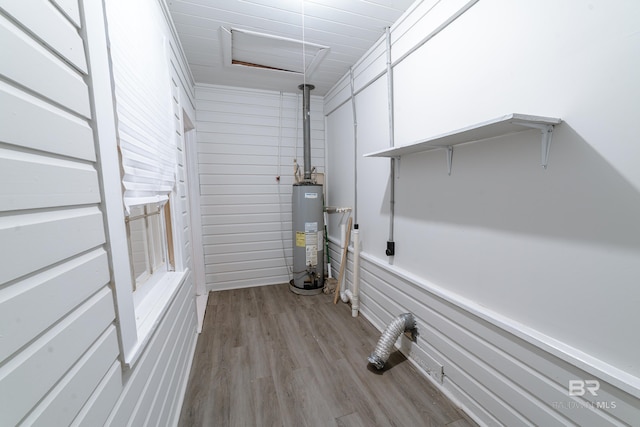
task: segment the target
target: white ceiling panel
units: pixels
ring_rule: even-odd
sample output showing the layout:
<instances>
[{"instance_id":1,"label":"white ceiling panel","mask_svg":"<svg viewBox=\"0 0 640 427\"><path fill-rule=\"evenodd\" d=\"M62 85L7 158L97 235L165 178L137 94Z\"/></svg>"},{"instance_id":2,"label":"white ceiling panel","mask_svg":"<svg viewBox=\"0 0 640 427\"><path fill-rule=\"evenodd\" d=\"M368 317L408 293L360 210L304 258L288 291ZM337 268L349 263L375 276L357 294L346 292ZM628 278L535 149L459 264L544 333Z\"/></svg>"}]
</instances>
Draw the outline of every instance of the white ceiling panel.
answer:
<instances>
[{"instance_id":1,"label":"white ceiling panel","mask_svg":"<svg viewBox=\"0 0 640 427\"><path fill-rule=\"evenodd\" d=\"M168 0L169 8L196 83L227 85L290 92L297 92L297 86L305 81L315 85L314 95L324 95L349 69L385 32L385 28L395 22L412 4L414 0ZM317 58L311 73L306 74L236 64L226 61L222 28L242 30L324 46L329 49ZM254 49L242 48L247 56L253 51L254 56L243 57L243 62L269 66L286 50L291 57L281 59L282 65L295 63L296 48L299 50L299 62L309 70L308 61L314 61L315 55L307 52L303 59L301 43L289 43L287 49L261 39ZM274 68L292 68L288 65Z\"/></svg>"}]
</instances>

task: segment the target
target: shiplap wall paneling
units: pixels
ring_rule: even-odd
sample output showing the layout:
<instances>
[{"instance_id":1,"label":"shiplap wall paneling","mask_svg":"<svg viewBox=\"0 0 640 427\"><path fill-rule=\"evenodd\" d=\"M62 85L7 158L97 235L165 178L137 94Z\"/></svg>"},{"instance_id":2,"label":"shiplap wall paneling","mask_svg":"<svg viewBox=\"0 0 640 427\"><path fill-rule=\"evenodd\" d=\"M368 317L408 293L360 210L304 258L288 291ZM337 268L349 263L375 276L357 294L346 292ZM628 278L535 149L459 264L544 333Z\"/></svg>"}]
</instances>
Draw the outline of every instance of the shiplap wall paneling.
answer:
<instances>
[{"instance_id":1,"label":"shiplap wall paneling","mask_svg":"<svg viewBox=\"0 0 640 427\"><path fill-rule=\"evenodd\" d=\"M152 20L148 25L159 26L167 41L164 45L158 43L158 55L164 54L169 68L167 72L169 79L165 95L170 99L171 115L171 128L175 144L176 174L175 190L171 208L176 270L186 272L183 279L145 347L144 351L131 369L126 372L111 409L106 415L105 425L113 426L130 425L175 425L181 406L196 340L195 291L193 283L191 247L191 232L187 214L188 202L185 179L187 175L185 158L183 114L193 115L193 88L187 65L183 62L179 42L175 39L165 2L149 0L141 4L145 8L144 19ZM86 421L102 417L103 413L97 410L86 414ZM111 398L114 384L105 381L104 394Z\"/></svg>"},{"instance_id":2,"label":"shiplap wall paneling","mask_svg":"<svg viewBox=\"0 0 640 427\"><path fill-rule=\"evenodd\" d=\"M101 196L91 109L92 81L85 49L92 49L85 37L87 23L103 22L102 7L89 7L73 0L16 2L1 0L0 5L0 45L4 56L13 60L0 62L0 183L0 257L4 260L0 275L0 395L0 425L102 425L115 414L126 414L125 425L131 414L117 404L126 395L130 404L154 425L173 425L177 417L195 344L195 316L191 275L187 272L183 283L152 339L151 349L132 369L125 372L121 364L112 291L108 285L111 280ZM178 156L182 156L180 92L188 100L187 111L193 112L193 88L187 65L179 58L173 66L180 71L173 94L175 101ZM154 12L154 19L170 28L162 3L151 0L147 4ZM189 265L189 247L187 239L180 253L183 264ZM179 206L185 205L184 184L178 184ZM181 221L185 209L178 207L178 223L187 230L189 224ZM172 48L181 58L179 43L172 39ZM179 175L184 176L184 162L180 161Z\"/></svg>"},{"instance_id":3,"label":"shiplap wall paneling","mask_svg":"<svg viewBox=\"0 0 640 427\"><path fill-rule=\"evenodd\" d=\"M472 7L479 0L455 0L444 2L434 0L417 2L397 21L391 27L391 64L396 65L420 46L436 35ZM354 91L358 93L366 88L374 81L386 74L387 59L386 54L386 35L382 35L352 67L354 80ZM324 110L327 115L346 102L351 97L350 82L350 76L348 72L328 91L324 99L325 104Z\"/></svg>"},{"instance_id":4,"label":"shiplap wall paneling","mask_svg":"<svg viewBox=\"0 0 640 427\"><path fill-rule=\"evenodd\" d=\"M94 165L87 165L74 161L46 158L38 154L23 153L0 148L0 180L13 183L5 196L5 209L15 210L27 208L89 204L96 204L100 198L96 171ZM13 178L22 174L30 175L33 179L18 181Z\"/></svg>"},{"instance_id":5,"label":"shiplap wall paneling","mask_svg":"<svg viewBox=\"0 0 640 427\"><path fill-rule=\"evenodd\" d=\"M3 366L2 382L2 414L4 425L15 425L34 408L37 412L45 402L41 401L43 397L55 398L60 391L55 385L61 379L68 382L74 371L68 372L79 363L82 356L93 343L113 321L114 314L112 297L108 288L103 287L101 291L64 318L57 324L32 342L28 350L15 355L9 363ZM111 348L113 358L117 358L117 347ZM59 402L64 406L68 402Z\"/></svg>"},{"instance_id":6,"label":"shiplap wall paneling","mask_svg":"<svg viewBox=\"0 0 640 427\"><path fill-rule=\"evenodd\" d=\"M81 27L80 10L80 6L78 0L52 0L52 3L56 5L68 18L75 26L79 28Z\"/></svg>"},{"instance_id":7,"label":"shiplap wall paneling","mask_svg":"<svg viewBox=\"0 0 640 427\"><path fill-rule=\"evenodd\" d=\"M116 365L119 351L114 319L113 297L108 285L110 279L103 220L91 117L88 69L77 2L67 2L60 8L47 1L27 2L1 1L0 6L0 38L4 57L12 59L0 62L0 240L0 257L4 260L0 278L0 334L3 338L0 348L0 425L69 425L82 410L112 366Z\"/></svg>"},{"instance_id":8,"label":"shiplap wall paneling","mask_svg":"<svg viewBox=\"0 0 640 427\"><path fill-rule=\"evenodd\" d=\"M35 34L38 38L43 41L58 55L62 57L83 73L87 74L87 62L84 51L82 37L78 32L74 22L69 22L68 17L64 15L48 0L39 0L32 3L26 2L4 1L2 5L6 12ZM38 13L33 13L33 3L39 6Z\"/></svg>"},{"instance_id":9,"label":"shiplap wall paneling","mask_svg":"<svg viewBox=\"0 0 640 427\"><path fill-rule=\"evenodd\" d=\"M167 319L175 319L170 333L166 338L161 356L156 363L163 367L156 376L155 394L150 402L145 421L146 425L174 424L179 416L197 337L195 333L197 326L195 299L196 295L193 270L192 235L188 209L190 204L188 197L187 167L184 115L193 112L193 86L184 86L185 79L181 79L185 65L180 61L175 39L171 39L169 52L172 102L177 152L177 184L176 188L178 204L174 209L180 218L176 221L179 230L181 244L176 251L176 267L188 271L182 286L183 290L172 304L180 309L177 315L172 318L167 316ZM169 16L166 10L164 16Z\"/></svg>"},{"instance_id":10,"label":"shiplap wall paneling","mask_svg":"<svg viewBox=\"0 0 640 427\"><path fill-rule=\"evenodd\" d=\"M43 40L35 39L21 27L17 27L3 14L0 18L0 39L3 43L6 57L16 59L11 61L4 61L2 73L5 78L21 85L49 100L84 117L90 117L89 92L82 73L71 67L61 58L49 49ZM63 20L55 22L41 22L40 25L63 25ZM47 79L42 79L41 70L46 70ZM32 70L29 73L24 71L28 69ZM15 2L5 1L10 4ZM29 68L24 67L28 64Z\"/></svg>"},{"instance_id":11,"label":"shiplap wall paneling","mask_svg":"<svg viewBox=\"0 0 640 427\"><path fill-rule=\"evenodd\" d=\"M166 367L175 366L172 370L165 368L158 382L157 391L152 404L146 415L145 424L151 426L174 422L179 417L181 406L175 405L174 402L181 402L185 389L183 385L186 381L184 377L188 377L192 353L183 351L183 349L191 349L195 347L196 336L193 332L196 319L194 310L192 297L186 295L178 317L183 323L175 325L165 345L172 348L165 348L165 359L160 360Z\"/></svg>"},{"instance_id":12,"label":"shiplap wall paneling","mask_svg":"<svg viewBox=\"0 0 640 427\"><path fill-rule=\"evenodd\" d=\"M498 327L443 297L433 293L406 272L395 273L365 254L361 261L360 288L360 313L382 331L399 313L410 312L416 315L419 335L415 344L402 336L395 345L433 382L443 386L445 392L478 420L491 425L537 425L562 426L574 423L581 425L634 425L638 415L638 399L603 381L597 397L570 397L567 392L569 381L578 378L591 378L591 374L571 365L509 332ZM330 245L334 274L339 270L341 252L338 242L332 239ZM353 254L350 249L345 272L345 285L352 286ZM601 402L598 409L596 402Z\"/></svg>"},{"instance_id":13,"label":"shiplap wall paneling","mask_svg":"<svg viewBox=\"0 0 640 427\"><path fill-rule=\"evenodd\" d=\"M167 25L167 39L170 52L169 56L172 69L170 71L180 94L180 106L186 113L190 119L195 119L195 82L189 66L186 59L186 55L169 11L163 4L161 7L164 19Z\"/></svg>"},{"instance_id":14,"label":"shiplap wall paneling","mask_svg":"<svg viewBox=\"0 0 640 427\"><path fill-rule=\"evenodd\" d=\"M110 368L101 381L96 387L94 392L87 401L70 426L74 427L83 426L93 426L104 425L121 392L123 387L122 368L120 361L118 359Z\"/></svg>"},{"instance_id":15,"label":"shiplap wall paneling","mask_svg":"<svg viewBox=\"0 0 640 427\"><path fill-rule=\"evenodd\" d=\"M325 192L328 196L327 206L351 207L355 209L355 190L354 171L355 161L353 125L353 113L352 106L349 102L342 105L339 109L341 114L334 114L327 117L327 140L328 147L337 146L342 149L327 149L327 188ZM340 224L345 224L349 215L354 215L353 211L348 214L334 214L328 215L328 235L338 241L342 241ZM332 253L330 258L333 262L334 258Z\"/></svg>"},{"instance_id":16,"label":"shiplap wall paneling","mask_svg":"<svg viewBox=\"0 0 640 427\"><path fill-rule=\"evenodd\" d=\"M6 325L6 329L2 329L3 344L0 350L0 360L4 360L30 341L34 337L45 331L48 327L100 289L109 280L109 276L106 251L99 248L59 264L42 272L25 279L13 288L13 293L0 300L0 325ZM28 312L34 306L39 307L38 316L23 319L24 313ZM95 277L90 281L86 281L85 277ZM17 319L22 319L19 324L14 323Z\"/></svg>"},{"instance_id":17,"label":"shiplap wall paneling","mask_svg":"<svg viewBox=\"0 0 640 427\"><path fill-rule=\"evenodd\" d=\"M546 171L526 162L530 155L539 156L538 139L508 137L459 149L451 176L447 175L444 154L417 154L401 159L396 181L395 227L396 255L392 260L384 256L388 215L388 175L380 176L389 159L363 159L361 155L385 147L386 81L379 48L374 46L354 67L358 129L358 204L362 253L360 295L361 313L382 330L397 314L409 311L417 315L420 337L415 345L403 339L397 343L414 364L483 425L636 425L640 417L640 384L633 352L638 343L625 325L637 324L637 312L629 304L637 299L636 282L638 235L632 216L639 211L637 170L628 167L638 148L627 141L638 125L629 118L635 110L630 93L637 93L629 53L638 49L638 39L627 37L639 28L631 17L639 6L626 2L604 3L601 8L569 7L558 11L542 39L531 24L541 8L511 7L508 19L480 38L475 37L487 18L503 12L508 2L442 1L421 1L405 18L392 26L392 59L394 66L395 145L403 144L474 122L490 110L531 109L564 118L554 134L553 165ZM350 75L346 74L325 97L328 159L352 158ZM334 179L332 160L328 165L330 205L349 201L354 197ZM598 396L569 396L569 380L599 380ZM508 27L518 35L512 45L523 57L504 56L503 29ZM330 249L333 269L339 269L339 228L332 224ZM546 66L533 59L532 52L543 52L564 65L545 75ZM530 86L532 77L542 86L562 88L552 100ZM619 76L613 84L601 81L602 68ZM593 118L606 116L609 130L605 136ZM352 170L337 173L353 188ZM561 34L564 48L549 42L553 34ZM482 79L466 79L462 70L471 70ZM575 102L583 98L583 88L589 87L589 102ZM618 107L614 113L605 106L614 99ZM480 109L469 99L487 99ZM582 76L579 86L573 83L576 72ZM351 282L351 253L346 278ZM584 198L578 189L591 189ZM541 262L546 256L559 262ZM467 44L472 33L476 43ZM530 48L521 50L521 40ZM555 191L573 187L577 191ZM555 200L552 206L541 200Z\"/></svg>"},{"instance_id":18,"label":"shiplap wall paneling","mask_svg":"<svg viewBox=\"0 0 640 427\"><path fill-rule=\"evenodd\" d=\"M91 337L99 336L96 340L78 360L63 379L55 385L44 400L23 421L24 425L50 426L52 420L61 425L70 425L85 403L82 399L77 399L76 396L90 396L111 367L117 357L117 333L114 325L110 325L101 335L96 335ZM75 331L70 331L73 335L70 339L77 343L79 336ZM95 319L95 307L90 307L92 319ZM110 306L110 295L104 303L105 306ZM90 342L81 342L81 344L90 345ZM27 386L26 382L21 384L22 388ZM52 367L48 365L44 369L48 370ZM97 328L105 325L96 325ZM114 314L106 312L109 316ZM35 375L32 371L29 375Z\"/></svg>"},{"instance_id":19,"label":"shiplap wall paneling","mask_svg":"<svg viewBox=\"0 0 640 427\"><path fill-rule=\"evenodd\" d=\"M186 211L188 204L186 187L185 186L185 159L184 140L183 113L181 106L180 83L176 69L177 60L173 55L173 51L168 48L170 71L169 69L172 116L172 125L175 132L177 173L176 180L177 205L173 207L174 216L173 220L175 225L178 229L174 231L180 235L182 245L176 249L176 268L180 269L190 265L190 242L189 223Z\"/></svg>"},{"instance_id":20,"label":"shiplap wall paneling","mask_svg":"<svg viewBox=\"0 0 640 427\"><path fill-rule=\"evenodd\" d=\"M88 122L77 116L55 106L35 95L27 93L7 82L0 81L0 107L3 113L3 125L0 129L0 137L2 141L37 150L89 161L95 161L92 130ZM52 139L50 129L56 129L56 137ZM29 126L33 123L38 123L40 126ZM65 141L65 144L58 144L57 141Z\"/></svg>"},{"instance_id":21,"label":"shiplap wall paneling","mask_svg":"<svg viewBox=\"0 0 640 427\"><path fill-rule=\"evenodd\" d=\"M212 290L289 282L288 266L291 262L291 196L293 180L293 161L296 157L302 170L303 164L301 94L292 93L282 94L274 92L211 86L198 86L196 90L197 100L197 122L198 160L201 206L201 217L207 287ZM312 96L311 106L312 164L320 173L324 173L324 123L321 100Z\"/></svg>"},{"instance_id":22,"label":"shiplap wall paneling","mask_svg":"<svg viewBox=\"0 0 640 427\"><path fill-rule=\"evenodd\" d=\"M144 420L156 400L155 395L159 390L151 385L158 383L164 375L165 368L174 365L167 362L173 347L180 343L179 337L185 337L195 342L195 334L189 332L194 326L190 323L195 320L188 315L193 309L193 300L192 289L184 285L180 290L166 313L166 319L182 319L182 322L166 321L162 322L148 345L147 351L142 355L135 369L131 372L107 421L107 425L116 426L127 425L128 420L133 419ZM181 374L187 374L183 365L176 369ZM191 346L191 342L186 342L187 346ZM163 420L168 424L168 420Z\"/></svg>"},{"instance_id":23,"label":"shiplap wall paneling","mask_svg":"<svg viewBox=\"0 0 640 427\"><path fill-rule=\"evenodd\" d=\"M82 207L33 212L20 210L18 214L0 217L0 238L4 243L0 250L0 254L6 262L5 267L0 272L0 282L5 283L41 269L45 269L53 264L94 248L98 246L104 242L104 230L102 229L101 214L97 207ZM63 240L66 244L62 245Z\"/></svg>"}]
</instances>

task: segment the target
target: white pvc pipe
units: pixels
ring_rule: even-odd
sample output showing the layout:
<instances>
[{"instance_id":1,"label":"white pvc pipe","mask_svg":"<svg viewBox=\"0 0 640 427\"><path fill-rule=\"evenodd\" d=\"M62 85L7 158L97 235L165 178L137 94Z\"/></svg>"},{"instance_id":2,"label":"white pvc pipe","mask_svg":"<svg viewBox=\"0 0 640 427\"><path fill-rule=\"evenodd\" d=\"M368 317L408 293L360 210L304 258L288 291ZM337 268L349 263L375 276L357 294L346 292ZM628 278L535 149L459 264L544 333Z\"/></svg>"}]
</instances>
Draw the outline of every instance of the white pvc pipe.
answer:
<instances>
[{"instance_id":1,"label":"white pvc pipe","mask_svg":"<svg viewBox=\"0 0 640 427\"><path fill-rule=\"evenodd\" d=\"M328 247L328 226L329 228L328 219L328 214L326 210L323 213L325 227L324 232L325 230L324 236L326 240L322 242L323 247L326 251L325 256L328 260L327 265L328 278L332 278L331 264L330 259Z\"/></svg>"},{"instance_id":2,"label":"white pvc pipe","mask_svg":"<svg viewBox=\"0 0 640 427\"><path fill-rule=\"evenodd\" d=\"M352 317L357 317L359 309L359 297L360 265L360 255L359 257L360 247L359 228L358 224L355 224L353 232L354 249L353 274L353 289L351 298L352 310Z\"/></svg>"},{"instance_id":3,"label":"white pvc pipe","mask_svg":"<svg viewBox=\"0 0 640 427\"><path fill-rule=\"evenodd\" d=\"M351 300L351 292L348 287L346 277L346 265L344 266L345 274L344 283L340 291L340 297L342 302L347 303ZM341 243L342 241L341 249L348 248L349 243L346 239L346 226L343 222L341 225L341 232L342 238ZM347 259L343 260L346 264Z\"/></svg>"},{"instance_id":4,"label":"white pvc pipe","mask_svg":"<svg viewBox=\"0 0 640 427\"><path fill-rule=\"evenodd\" d=\"M352 232L354 252L353 257L353 272L352 289L348 289L346 282L344 288L340 293L341 300L345 303L351 302L352 317L357 317L359 312L359 294L360 258L359 254L360 250L359 226L356 224ZM348 245L349 241L344 243Z\"/></svg>"},{"instance_id":5,"label":"white pvc pipe","mask_svg":"<svg viewBox=\"0 0 640 427\"><path fill-rule=\"evenodd\" d=\"M343 215L352 211L352 207L341 207L327 206L324 213L325 223L328 229L328 214L332 214L339 213L343 214ZM340 253L344 248L346 243L347 246L349 242L345 242L346 238L346 224L341 222L340 227L340 231L342 238L340 242ZM328 277L332 278L331 264L329 262L328 267ZM341 291L341 297L345 303L349 301L347 299L345 302L343 295L344 291Z\"/></svg>"},{"instance_id":6,"label":"white pvc pipe","mask_svg":"<svg viewBox=\"0 0 640 427\"><path fill-rule=\"evenodd\" d=\"M341 290L340 296L342 301L342 302L347 303L351 300L352 294L351 290L347 289L345 290Z\"/></svg>"}]
</instances>

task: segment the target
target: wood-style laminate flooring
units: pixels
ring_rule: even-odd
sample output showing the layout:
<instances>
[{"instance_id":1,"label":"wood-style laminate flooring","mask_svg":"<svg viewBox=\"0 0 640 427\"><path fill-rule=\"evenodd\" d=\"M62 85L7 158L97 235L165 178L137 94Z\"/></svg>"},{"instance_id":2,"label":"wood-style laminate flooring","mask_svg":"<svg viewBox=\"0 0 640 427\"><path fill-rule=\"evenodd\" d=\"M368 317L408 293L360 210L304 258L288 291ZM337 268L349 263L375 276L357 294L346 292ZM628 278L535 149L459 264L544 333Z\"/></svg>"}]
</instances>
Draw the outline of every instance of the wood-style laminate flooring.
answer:
<instances>
[{"instance_id":1,"label":"wood-style laminate flooring","mask_svg":"<svg viewBox=\"0 0 640 427\"><path fill-rule=\"evenodd\" d=\"M287 284L210 293L202 332L198 339L180 419L179 426L289 426L293 427L314 426L434 426L467 427L475 425L430 384L398 351L393 352L384 369L380 373L368 366L367 357L373 351L381 333L361 316L352 319L350 307L340 302L335 306L330 295L300 296L289 291Z\"/></svg>"}]
</instances>

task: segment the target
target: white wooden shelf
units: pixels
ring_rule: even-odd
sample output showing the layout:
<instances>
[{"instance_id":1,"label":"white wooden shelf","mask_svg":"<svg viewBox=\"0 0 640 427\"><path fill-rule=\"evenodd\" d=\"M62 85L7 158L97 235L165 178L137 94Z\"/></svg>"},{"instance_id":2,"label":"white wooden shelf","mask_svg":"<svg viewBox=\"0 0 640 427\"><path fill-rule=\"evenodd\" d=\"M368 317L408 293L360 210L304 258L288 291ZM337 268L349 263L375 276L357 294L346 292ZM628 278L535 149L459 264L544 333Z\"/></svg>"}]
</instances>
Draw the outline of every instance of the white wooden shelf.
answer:
<instances>
[{"instance_id":1,"label":"white wooden shelf","mask_svg":"<svg viewBox=\"0 0 640 427\"><path fill-rule=\"evenodd\" d=\"M451 173L452 154L454 145L477 142L500 136L526 131L532 129L538 129L541 133L541 164L545 169L548 163L549 149L553 133L554 125L561 123L562 119L521 114L516 112L500 117L412 143L407 145L394 147L365 154L364 157L383 157L396 158L414 153L438 149L447 149L448 172Z\"/></svg>"}]
</instances>

